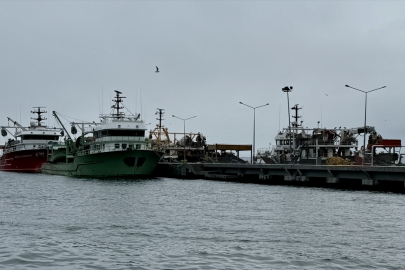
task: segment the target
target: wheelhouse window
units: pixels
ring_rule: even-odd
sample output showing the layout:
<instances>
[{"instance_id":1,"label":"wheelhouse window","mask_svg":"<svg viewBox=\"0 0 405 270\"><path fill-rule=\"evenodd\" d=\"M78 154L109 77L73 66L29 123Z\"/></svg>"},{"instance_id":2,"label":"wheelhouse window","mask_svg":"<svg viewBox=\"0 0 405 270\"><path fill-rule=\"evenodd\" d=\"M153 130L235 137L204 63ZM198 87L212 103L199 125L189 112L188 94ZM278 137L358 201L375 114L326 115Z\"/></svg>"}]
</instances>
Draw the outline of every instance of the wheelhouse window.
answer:
<instances>
[{"instance_id":1,"label":"wheelhouse window","mask_svg":"<svg viewBox=\"0 0 405 270\"><path fill-rule=\"evenodd\" d=\"M56 140L56 142L59 138L59 136L51 135L37 135L32 134L28 135L23 135L21 136L22 140Z\"/></svg>"},{"instance_id":2,"label":"wheelhouse window","mask_svg":"<svg viewBox=\"0 0 405 270\"><path fill-rule=\"evenodd\" d=\"M115 149L119 149L120 148L120 144L115 144Z\"/></svg>"},{"instance_id":3,"label":"wheelhouse window","mask_svg":"<svg viewBox=\"0 0 405 270\"><path fill-rule=\"evenodd\" d=\"M121 129L119 130L105 130L94 132L94 136L95 138L99 138L107 136L131 136L144 137L145 135L145 131L143 130L125 130Z\"/></svg>"}]
</instances>

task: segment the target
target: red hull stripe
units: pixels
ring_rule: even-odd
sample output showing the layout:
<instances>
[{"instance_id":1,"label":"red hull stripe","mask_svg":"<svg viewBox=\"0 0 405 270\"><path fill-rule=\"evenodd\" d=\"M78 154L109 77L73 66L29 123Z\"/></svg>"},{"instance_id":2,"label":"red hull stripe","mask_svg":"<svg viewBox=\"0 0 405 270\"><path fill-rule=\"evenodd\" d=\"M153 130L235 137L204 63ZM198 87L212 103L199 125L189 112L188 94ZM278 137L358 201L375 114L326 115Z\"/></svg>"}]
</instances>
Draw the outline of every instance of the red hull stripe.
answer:
<instances>
[{"instance_id":1,"label":"red hull stripe","mask_svg":"<svg viewBox=\"0 0 405 270\"><path fill-rule=\"evenodd\" d=\"M33 172L38 172L41 170L42 164L47 161L47 153L45 149L38 149L34 150L30 150L18 151L7 153L2 156L0 160L0 171L10 171Z\"/></svg>"}]
</instances>

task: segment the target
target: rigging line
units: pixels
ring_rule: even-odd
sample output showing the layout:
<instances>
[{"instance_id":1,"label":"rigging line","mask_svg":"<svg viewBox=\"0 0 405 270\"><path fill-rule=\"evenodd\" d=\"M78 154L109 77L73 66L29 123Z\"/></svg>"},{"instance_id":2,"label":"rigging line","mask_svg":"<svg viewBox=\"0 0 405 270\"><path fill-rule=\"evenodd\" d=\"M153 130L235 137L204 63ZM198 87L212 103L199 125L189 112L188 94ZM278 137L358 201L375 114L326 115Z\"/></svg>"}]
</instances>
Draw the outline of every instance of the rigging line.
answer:
<instances>
[{"instance_id":1,"label":"rigging line","mask_svg":"<svg viewBox=\"0 0 405 270\"><path fill-rule=\"evenodd\" d=\"M70 123L71 121L65 117L61 115L59 116L62 118L66 121Z\"/></svg>"},{"instance_id":2,"label":"rigging line","mask_svg":"<svg viewBox=\"0 0 405 270\"><path fill-rule=\"evenodd\" d=\"M67 118L76 120L84 122L89 122L91 121L87 121L79 119L78 119L64 115L59 112L57 112L57 114L62 116L67 117L64 119L68 121L70 120L66 119Z\"/></svg>"},{"instance_id":3,"label":"rigging line","mask_svg":"<svg viewBox=\"0 0 405 270\"><path fill-rule=\"evenodd\" d=\"M280 130L280 115L281 105L279 102L279 132Z\"/></svg>"},{"instance_id":4,"label":"rigging line","mask_svg":"<svg viewBox=\"0 0 405 270\"><path fill-rule=\"evenodd\" d=\"M140 88L140 109L141 113L140 111L141 115L141 120L143 120L143 116L142 105L142 92Z\"/></svg>"},{"instance_id":5,"label":"rigging line","mask_svg":"<svg viewBox=\"0 0 405 270\"><path fill-rule=\"evenodd\" d=\"M135 90L135 106L134 110L136 114L137 110L137 103L138 99L137 96L138 92L139 91Z\"/></svg>"},{"instance_id":6,"label":"rigging line","mask_svg":"<svg viewBox=\"0 0 405 270\"><path fill-rule=\"evenodd\" d=\"M126 108L129 113L133 116L136 116L122 103L121 103L124 107L125 108Z\"/></svg>"},{"instance_id":7,"label":"rigging line","mask_svg":"<svg viewBox=\"0 0 405 270\"><path fill-rule=\"evenodd\" d=\"M100 109L100 101L99 92L98 94L98 99L99 113L98 111L99 115L101 110Z\"/></svg>"}]
</instances>

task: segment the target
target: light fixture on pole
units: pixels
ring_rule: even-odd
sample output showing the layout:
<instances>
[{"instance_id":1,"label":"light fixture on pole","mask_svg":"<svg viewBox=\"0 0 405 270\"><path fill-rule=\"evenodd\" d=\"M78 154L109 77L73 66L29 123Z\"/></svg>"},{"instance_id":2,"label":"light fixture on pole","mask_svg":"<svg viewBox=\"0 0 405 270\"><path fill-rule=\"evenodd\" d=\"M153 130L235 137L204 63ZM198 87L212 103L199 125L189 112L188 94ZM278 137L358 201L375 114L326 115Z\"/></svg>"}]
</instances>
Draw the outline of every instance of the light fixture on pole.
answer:
<instances>
[{"instance_id":1,"label":"light fixture on pole","mask_svg":"<svg viewBox=\"0 0 405 270\"><path fill-rule=\"evenodd\" d=\"M365 155L366 147L365 140L367 131L366 128L366 123L367 105L367 95L370 91L371 92L387 87L386 86L380 87L372 90L366 91L355 88L348 85L346 85L344 86L361 92L365 93L365 110L364 127L364 138L363 145L364 149L362 165L364 166L365 162Z\"/></svg>"},{"instance_id":2,"label":"light fixture on pole","mask_svg":"<svg viewBox=\"0 0 405 270\"><path fill-rule=\"evenodd\" d=\"M251 108L254 110L254 114L253 131L253 155L251 157L251 164L253 164L254 157L255 153L255 110L258 108L263 107L269 105L269 103L267 103L267 104L255 107L253 107L244 103L240 102L239 103L241 104Z\"/></svg>"},{"instance_id":3,"label":"light fixture on pole","mask_svg":"<svg viewBox=\"0 0 405 270\"><path fill-rule=\"evenodd\" d=\"M290 113L289 96L289 92L292 92L293 88L292 86L288 87L289 86L284 86L286 87L282 88L282 91L287 93L288 108L288 112L289 126L288 125L289 129L289 149L290 147L289 151L291 151L291 128L290 117Z\"/></svg>"},{"instance_id":4,"label":"light fixture on pole","mask_svg":"<svg viewBox=\"0 0 405 270\"><path fill-rule=\"evenodd\" d=\"M185 154L186 150L185 151L186 143L186 139L185 134L186 136L185 129L185 121L196 117L197 116L190 117L185 119L178 117L174 115L171 116L179 119L182 120L183 120L184 126L184 136L183 138L184 142L183 140L184 146L184 160L182 161L186 162Z\"/></svg>"}]
</instances>

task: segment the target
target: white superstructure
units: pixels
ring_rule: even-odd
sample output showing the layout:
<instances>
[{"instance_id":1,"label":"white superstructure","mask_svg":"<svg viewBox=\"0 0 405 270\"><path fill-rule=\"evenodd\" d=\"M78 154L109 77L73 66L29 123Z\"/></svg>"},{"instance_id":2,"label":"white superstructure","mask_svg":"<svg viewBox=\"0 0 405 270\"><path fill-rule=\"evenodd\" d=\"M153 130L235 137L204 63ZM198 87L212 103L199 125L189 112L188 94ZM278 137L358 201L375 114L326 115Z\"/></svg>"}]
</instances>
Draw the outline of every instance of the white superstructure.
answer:
<instances>
[{"instance_id":1,"label":"white superstructure","mask_svg":"<svg viewBox=\"0 0 405 270\"><path fill-rule=\"evenodd\" d=\"M123 97L120 96L121 92L116 90L115 105L111 106L114 109L112 113L107 115L100 115L101 123L78 123L72 122L72 132L74 135L77 131L76 126L82 130L84 140L86 143L85 149L81 149L78 154L79 155L95 154L96 153L116 151L135 150L146 150L150 148L149 140L145 137L146 125L140 118L140 114L134 115L127 115L119 110L124 108L120 106ZM85 135L90 133L94 135L91 137L84 137Z\"/></svg>"},{"instance_id":2,"label":"white superstructure","mask_svg":"<svg viewBox=\"0 0 405 270\"><path fill-rule=\"evenodd\" d=\"M31 112L39 115L35 118L31 118L38 121L36 122L32 121L28 127L24 127L17 122L8 117L9 122L11 121L15 126L1 126L1 132L3 137L7 136L7 134L14 138L10 138L6 141L3 154L19 151L45 149L49 143L57 143L60 137L63 136L63 131L62 134L60 128L53 127L53 128L43 125L42 121L47 119L46 118L42 118L41 114L46 113L46 111L41 110L41 107L34 107L38 109Z\"/></svg>"}]
</instances>

